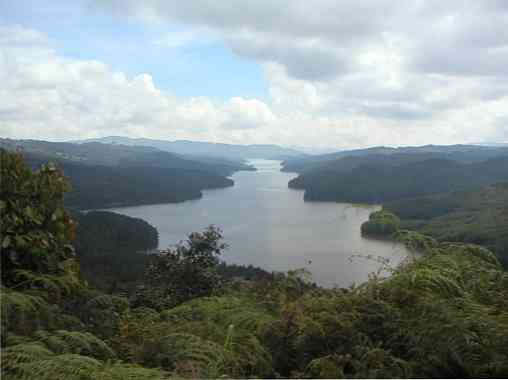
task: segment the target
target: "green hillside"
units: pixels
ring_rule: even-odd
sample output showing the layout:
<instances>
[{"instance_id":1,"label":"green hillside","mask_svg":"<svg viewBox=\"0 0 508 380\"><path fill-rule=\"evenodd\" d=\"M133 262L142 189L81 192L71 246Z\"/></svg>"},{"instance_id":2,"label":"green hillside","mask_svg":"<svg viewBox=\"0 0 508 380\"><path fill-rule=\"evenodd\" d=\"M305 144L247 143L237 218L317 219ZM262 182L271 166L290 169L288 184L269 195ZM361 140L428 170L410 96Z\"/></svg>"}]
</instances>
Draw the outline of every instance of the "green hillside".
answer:
<instances>
[{"instance_id":1,"label":"green hillside","mask_svg":"<svg viewBox=\"0 0 508 380\"><path fill-rule=\"evenodd\" d=\"M41 161L57 160L94 166L129 167L153 167L169 169L198 170L224 176L228 176L239 170L255 170L252 166L246 165L240 160L230 160L222 158L203 156L199 157L176 154L161 150L154 147L131 145L109 144L94 142L80 144L34 140L22 140L0 139L0 148L12 151L20 151L35 157L39 157Z\"/></svg>"},{"instance_id":2,"label":"green hillside","mask_svg":"<svg viewBox=\"0 0 508 380\"><path fill-rule=\"evenodd\" d=\"M392 164L415 161L421 161L431 159L444 159L464 163L469 163L483 161L496 157L508 155L508 146L504 144L494 146L472 145L462 145L429 145L413 147L400 147L394 148L381 146L362 149L349 150L313 156L304 156L288 158L283 165L283 171L302 173L306 173L315 170L320 170L326 168L340 170L344 167L346 168L370 162L379 162L379 160Z\"/></svg>"},{"instance_id":3,"label":"green hillside","mask_svg":"<svg viewBox=\"0 0 508 380\"><path fill-rule=\"evenodd\" d=\"M0 139L0 149L22 152L31 167L36 168L50 160L63 170L70 181L73 189L66 195L65 205L74 209L93 209L148 204L181 202L187 200L200 198L204 189L220 188L234 185L234 181L226 177L239 170L255 170L244 163L215 158L204 161L197 161L149 147L114 145L95 143L80 144L58 143L34 140L18 140Z\"/></svg>"},{"instance_id":4,"label":"green hillside","mask_svg":"<svg viewBox=\"0 0 508 380\"><path fill-rule=\"evenodd\" d=\"M508 376L508 274L489 250L476 245L457 243L442 243L412 232L399 232L398 237L411 248L419 247L419 254L395 268L387 267L390 277L373 274L366 283L345 289L325 289L313 285L302 270L268 276L261 279L228 281L218 272L219 258L224 248L221 231L211 227L201 233L192 233L183 244L151 257L135 296L129 299L94 289L82 279L72 243L76 233L76 224L63 207L63 196L69 187L59 171L48 165L34 172L25 165L21 156L1 151L0 210L2 214L1 333L1 373L3 379L63 379L70 380L115 379L250 378L503 378Z\"/></svg>"},{"instance_id":5,"label":"green hillside","mask_svg":"<svg viewBox=\"0 0 508 380\"><path fill-rule=\"evenodd\" d=\"M393 157L386 160L379 160L375 158L369 158L367 163L344 168L344 164L328 166L318 170L312 170L303 174L288 183L291 188L305 189L305 200L314 201L333 201L357 203L380 203L426 195L469 189L498 182L508 181L508 156L502 156L484 161L464 164L453 160L437 159L420 160L418 156L406 156L393 162Z\"/></svg>"},{"instance_id":6,"label":"green hillside","mask_svg":"<svg viewBox=\"0 0 508 380\"><path fill-rule=\"evenodd\" d=\"M446 193L427 197L422 197L386 203L384 208L395 213L403 219L403 225L409 228L416 229L441 241L456 241L479 244L487 247L496 253L503 263L508 267L508 184L504 183L485 187L475 191Z\"/></svg>"}]
</instances>

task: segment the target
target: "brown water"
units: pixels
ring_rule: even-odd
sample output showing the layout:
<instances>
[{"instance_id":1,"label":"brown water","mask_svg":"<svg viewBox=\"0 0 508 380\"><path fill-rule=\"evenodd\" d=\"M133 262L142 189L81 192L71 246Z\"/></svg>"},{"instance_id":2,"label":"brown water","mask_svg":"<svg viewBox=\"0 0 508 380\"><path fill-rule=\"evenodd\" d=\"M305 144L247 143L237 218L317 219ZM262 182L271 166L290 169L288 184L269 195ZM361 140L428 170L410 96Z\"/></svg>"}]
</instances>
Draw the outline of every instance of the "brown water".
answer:
<instances>
[{"instance_id":1,"label":"brown water","mask_svg":"<svg viewBox=\"0 0 508 380\"><path fill-rule=\"evenodd\" d=\"M312 273L314 281L325 286L337 285L343 287L366 280L369 273L378 269L379 263L361 258L350 259L354 255L374 255L390 259L394 265L409 254L401 244L363 238L360 233L360 226L378 206L365 206L328 202L303 202L303 191L288 189L287 184L296 174L280 172L280 162L269 160L251 160L259 170L255 172L238 172L233 175L235 185L229 188L205 191L202 199L175 204L163 204L112 209L116 212L146 220L159 230L160 248L165 248L185 238L189 232L201 230L212 223L221 228L229 247L224 256L227 263L250 264L270 270L286 271L291 269L306 268Z\"/></svg>"}]
</instances>

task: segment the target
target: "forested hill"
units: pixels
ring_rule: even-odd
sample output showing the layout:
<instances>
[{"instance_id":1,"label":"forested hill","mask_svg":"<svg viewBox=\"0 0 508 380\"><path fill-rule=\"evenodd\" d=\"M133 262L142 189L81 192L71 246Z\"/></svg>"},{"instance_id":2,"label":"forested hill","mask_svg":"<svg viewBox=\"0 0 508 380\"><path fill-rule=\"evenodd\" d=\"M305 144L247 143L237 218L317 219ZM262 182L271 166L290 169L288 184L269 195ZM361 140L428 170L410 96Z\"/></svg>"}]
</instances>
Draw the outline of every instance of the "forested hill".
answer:
<instances>
[{"instance_id":1,"label":"forested hill","mask_svg":"<svg viewBox=\"0 0 508 380\"><path fill-rule=\"evenodd\" d=\"M102 211L93 211L88 213L72 212L72 218L77 224L76 235L73 244L80 262L81 274L89 284L99 289L110 291L130 291L142 277L143 271L149 260L149 256L145 252L155 250L158 246L158 233L156 229L144 220L110 212Z\"/></svg>"},{"instance_id":2,"label":"forested hill","mask_svg":"<svg viewBox=\"0 0 508 380\"><path fill-rule=\"evenodd\" d=\"M186 159L176 155L153 148L120 146L109 146L105 144L95 143L82 145L29 140L15 140L1 139L0 149L22 151L27 162L33 169L49 161L56 163L70 180L73 189L66 195L65 202L66 206L76 209L89 209L148 204L178 202L200 198L204 189L232 186L234 182L226 176L237 170L253 170L253 168L242 163L225 160L210 160L206 163Z\"/></svg>"},{"instance_id":3,"label":"forested hill","mask_svg":"<svg viewBox=\"0 0 508 380\"><path fill-rule=\"evenodd\" d=\"M451 191L471 189L480 186L508 180L508 156L502 156L484 161L469 163L462 163L448 159L434 158L421 160L421 155L404 155L400 156L359 158L345 158L337 161L337 164L327 164L303 173L288 184L292 188L305 189L305 200L330 201L335 201L359 203L381 203L394 200Z\"/></svg>"},{"instance_id":4,"label":"forested hill","mask_svg":"<svg viewBox=\"0 0 508 380\"><path fill-rule=\"evenodd\" d=\"M133 146L114 144L106 144L95 142L80 144L34 140L22 140L0 139L0 148L12 151L17 150L37 156L46 161L55 159L66 160L81 164L120 167L146 166L175 169L196 170L204 171L220 175L227 176L238 170L255 170L252 166L247 165L239 160L229 160L224 158L210 157L191 157L167 152L153 147L141 146Z\"/></svg>"},{"instance_id":5,"label":"forested hill","mask_svg":"<svg viewBox=\"0 0 508 380\"><path fill-rule=\"evenodd\" d=\"M197 170L176 169L150 166L118 166L120 167L81 164L67 160L53 160L69 179L73 189L65 196L65 203L67 207L82 210L115 207L149 204L181 202L187 200L201 198L203 189L227 187L235 185L233 180L216 174ZM26 153L25 157L29 165L34 168L40 166L44 161L41 157Z\"/></svg>"},{"instance_id":6,"label":"forested hill","mask_svg":"<svg viewBox=\"0 0 508 380\"><path fill-rule=\"evenodd\" d=\"M216 143L182 140L172 141L141 138L132 138L117 136L110 136L108 137L76 141L79 143L100 142L110 144L135 145L139 146L154 147L165 151L192 156L198 158L203 156L225 158L235 160L240 160L257 158L281 160L296 157L304 157L306 155L296 150L271 144L245 145Z\"/></svg>"},{"instance_id":7,"label":"forested hill","mask_svg":"<svg viewBox=\"0 0 508 380\"><path fill-rule=\"evenodd\" d=\"M396 213L402 220L402 228L414 229L431 236L441 241L457 241L482 245L496 253L502 263L508 268L508 182L484 187L475 191L453 192L389 202L384 205L384 209Z\"/></svg>"},{"instance_id":8,"label":"forested hill","mask_svg":"<svg viewBox=\"0 0 508 380\"><path fill-rule=\"evenodd\" d=\"M427 159L435 158L444 159L465 163L469 163L482 161L504 155L508 157L508 144L493 145L495 146L471 145L429 145L414 147L402 147L394 148L381 146L363 149L350 150L320 155L288 158L283 164L283 171L302 173L314 170L318 170L328 167L339 168L365 163L370 161L374 162L381 160L395 163L399 162L402 163L407 162L408 159L421 161Z\"/></svg>"}]
</instances>

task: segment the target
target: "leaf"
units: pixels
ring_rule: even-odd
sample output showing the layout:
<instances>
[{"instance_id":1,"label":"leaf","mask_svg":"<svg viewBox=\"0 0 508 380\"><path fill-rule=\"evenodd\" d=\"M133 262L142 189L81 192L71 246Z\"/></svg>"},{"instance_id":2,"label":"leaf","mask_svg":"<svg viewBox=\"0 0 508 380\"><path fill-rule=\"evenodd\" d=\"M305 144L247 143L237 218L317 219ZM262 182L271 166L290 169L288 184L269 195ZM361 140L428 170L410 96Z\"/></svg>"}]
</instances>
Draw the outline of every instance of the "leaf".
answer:
<instances>
[{"instance_id":1,"label":"leaf","mask_svg":"<svg viewBox=\"0 0 508 380\"><path fill-rule=\"evenodd\" d=\"M26 244L25 238L22 236L17 235L15 238L16 245L20 247L24 247Z\"/></svg>"},{"instance_id":2,"label":"leaf","mask_svg":"<svg viewBox=\"0 0 508 380\"><path fill-rule=\"evenodd\" d=\"M2 248L4 248L4 249L8 247L9 247L9 246L11 242L11 240L10 236L5 236L2 242Z\"/></svg>"},{"instance_id":3,"label":"leaf","mask_svg":"<svg viewBox=\"0 0 508 380\"><path fill-rule=\"evenodd\" d=\"M32 220L34 220L36 218L34 212L34 210L30 207L29 206L25 208L25 214Z\"/></svg>"},{"instance_id":4,"label":"leaf","mask_svg":"<svg viewBox=\"0 0 508 380\"><path fill-rule=\"evenodd\" d=\"M51 218L52 221L56 221L58 219L62 218L64 214L62 210L62 209L59 208L55 210L52 215Z\"/></svg>"}]
</instances>

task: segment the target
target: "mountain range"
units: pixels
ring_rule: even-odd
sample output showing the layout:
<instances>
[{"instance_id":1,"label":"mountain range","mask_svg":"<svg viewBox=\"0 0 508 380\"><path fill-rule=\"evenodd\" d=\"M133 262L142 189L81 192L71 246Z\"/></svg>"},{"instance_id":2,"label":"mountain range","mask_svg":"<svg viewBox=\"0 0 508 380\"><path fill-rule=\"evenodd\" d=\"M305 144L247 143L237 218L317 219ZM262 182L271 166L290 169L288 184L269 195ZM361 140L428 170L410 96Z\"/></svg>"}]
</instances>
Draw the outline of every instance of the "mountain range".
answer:
<instances>
[{"instance_id":1,"label":"mountain range","mask_svg":"<svg viewBox=\"0 0 508 380\"><path fill-rule=\"evenodd\" d=\"M198 158L203 156L235 160L258 159L267 159L282 160L297 157L307 156L300 151L271 144L246 145L204 142L184 140L171 141L142 138L134 138L118 136L109 136L107 137L83 140L69 141L77 144L96 142L106 144L110 144L132 146L139 146L152 147L164 151L196 157Z\"/></svg>"}]
</instances>

